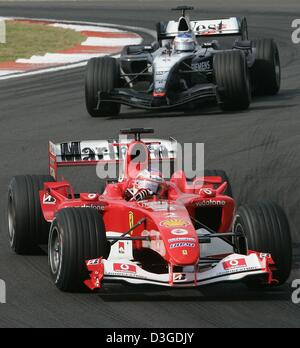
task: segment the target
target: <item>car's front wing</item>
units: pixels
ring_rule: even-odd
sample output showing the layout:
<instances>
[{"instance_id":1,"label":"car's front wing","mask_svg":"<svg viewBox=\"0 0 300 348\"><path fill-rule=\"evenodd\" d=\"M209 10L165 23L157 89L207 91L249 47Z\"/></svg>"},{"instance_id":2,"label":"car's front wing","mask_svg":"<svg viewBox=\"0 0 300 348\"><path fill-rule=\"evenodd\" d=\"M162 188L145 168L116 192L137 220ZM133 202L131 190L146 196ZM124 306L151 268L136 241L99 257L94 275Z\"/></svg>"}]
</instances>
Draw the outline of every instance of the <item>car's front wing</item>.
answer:
<instances>
[{"instance_id":1,"label":"car's front wing","mask_svg":"<svg viewBox=\"0 0 300 348\"><path fill-rule=\"evenodd\" d=\"M194 102L200 102L217 101L217 87L213 84L205 84L203 85L199 85L192 88L187 91L182 92L172 96L172 98L167 98L155 97L148 93L142 92L127 88L114 89L111 93L99 93L98 96L99 104L100 106L100 102L112 102L146 110L168 110L182 107L187 104Z\"/></svg>"},{"instance_id":2,"label":"car's front wing","mask_svg":"<svg viewBox=\"0 0 300 348\"><path fill-rule=\"evenodd\" d=\"M148 284L178 288L197 287L216 283L236 281L240 281L248 277L263 277L268 285L277 281L273 279L271 267L275 264L270 255L253 252L249 252L249 256L234 254L226 257L217 263L209 266L209 269L201 269L200 265L186 267L182 273L174 272L171 264L169 267L169 272L164 274L151 273L143 269L137 264L131 261L125 260L112 260L100 259L90 260L86 262L90 275L90 279L85 281L87 287L93 290L101 287L103 281L124 281L133 284Z\"/></svg>"}]
</instances>

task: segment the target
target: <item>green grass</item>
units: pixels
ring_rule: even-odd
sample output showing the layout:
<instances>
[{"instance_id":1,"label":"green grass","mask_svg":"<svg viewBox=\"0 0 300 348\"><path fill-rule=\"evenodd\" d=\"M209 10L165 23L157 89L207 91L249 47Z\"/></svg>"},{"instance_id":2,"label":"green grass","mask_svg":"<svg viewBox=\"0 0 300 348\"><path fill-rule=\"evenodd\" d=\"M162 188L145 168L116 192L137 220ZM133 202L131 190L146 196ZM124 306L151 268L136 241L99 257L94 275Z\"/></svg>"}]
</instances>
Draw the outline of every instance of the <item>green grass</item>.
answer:
<instances>
[{"instance_id":1,"label":"green grass","mask_svg":"<svg viewBox=\"0 0 300 348\"><path fill-rule=\"evenodd\" d=\"M7 44L0 44L0 62L10 61L14 61L19 58L29 58L33 55L43 55L49 52L54 53L61 50L73 47L78 44L84 41L84 37L79 33L72 30L52 27L40 24L6 21Z\"/></svg>"}]
</instances>

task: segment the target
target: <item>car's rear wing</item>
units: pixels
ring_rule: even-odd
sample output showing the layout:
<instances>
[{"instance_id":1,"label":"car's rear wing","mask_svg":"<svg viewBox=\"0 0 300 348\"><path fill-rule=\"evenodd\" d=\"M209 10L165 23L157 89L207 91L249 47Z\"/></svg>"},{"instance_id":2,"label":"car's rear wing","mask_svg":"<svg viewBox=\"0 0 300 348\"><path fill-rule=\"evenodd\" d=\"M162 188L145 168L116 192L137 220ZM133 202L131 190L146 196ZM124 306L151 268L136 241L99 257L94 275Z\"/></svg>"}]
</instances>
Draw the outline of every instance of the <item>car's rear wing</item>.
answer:
<instances>
[{"instance_id":1,"label":"car's rear wing","mask_svg":"<svg viewBox=\"0 0 300 348\"><path fill-rule=\"evenodd\" d=\"M188 23L189 28L186 27L187 31L192 30L196 37L204 37L208 36L212 37L229 36L241 36L244 40L248 40L248 35L247 22L245 17L241 18L234 17L226 19L208 20L190 21L186 18L184 18ZM165 23L165 24L160 32L159 39L163 40L175 38L179 33L185 30L180 30L181 22L182 18L178 21L172 21Z\"/></svg>"},{"instance_id":2,"label":"car's rear wing","mask_svg":"<svg viewBox=\"0 0 300 348\"><path fill-rule=\"evenodd\" d=\"M119 141L114 140L86 141L77 141L57 144L50 142L49 145L49 165L50 175L55 179L57 179L57 171L59 167L86 166L95 166L99 164L107 165L108 164L121 164L125 161L129 146L132 142L132 139L121 140ZM167 140L155 139L143 139L143 144L145 144L149 152L149 159L152 161L166 161L175 160L177 157L178 142L174 139Z\"/></svg>"}]
</instances>

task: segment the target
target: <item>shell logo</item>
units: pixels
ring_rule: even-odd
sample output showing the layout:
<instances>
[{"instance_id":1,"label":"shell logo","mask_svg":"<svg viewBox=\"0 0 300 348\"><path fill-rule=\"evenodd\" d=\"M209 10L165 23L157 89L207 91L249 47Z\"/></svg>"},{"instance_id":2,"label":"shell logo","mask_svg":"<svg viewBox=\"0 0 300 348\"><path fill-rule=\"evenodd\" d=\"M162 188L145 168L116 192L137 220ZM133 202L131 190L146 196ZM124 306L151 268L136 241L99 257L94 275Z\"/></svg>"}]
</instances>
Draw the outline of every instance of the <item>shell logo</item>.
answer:
<instances>
[{"instance_id":1,"label":"shell logo","mask_svg":"<svg viewBox=\"0 0 300 348\"><path fill-rule=\"evenodd\" d=\"M162 227L171 228L177 228L186 227L190 225L190 222L184 219L178 218L173 218L161 222L160 224Z\"/></svg>"},{"instance_id":2,"label":"shell logo","mask_svg":"<svg viewBox=\"0 0 300 348\"><path fill-rule=\"evenodd\" d=\"M130 229L134 227L134 214L131 210L129 213L129 227Z\"/></svg>"}]
</instances>

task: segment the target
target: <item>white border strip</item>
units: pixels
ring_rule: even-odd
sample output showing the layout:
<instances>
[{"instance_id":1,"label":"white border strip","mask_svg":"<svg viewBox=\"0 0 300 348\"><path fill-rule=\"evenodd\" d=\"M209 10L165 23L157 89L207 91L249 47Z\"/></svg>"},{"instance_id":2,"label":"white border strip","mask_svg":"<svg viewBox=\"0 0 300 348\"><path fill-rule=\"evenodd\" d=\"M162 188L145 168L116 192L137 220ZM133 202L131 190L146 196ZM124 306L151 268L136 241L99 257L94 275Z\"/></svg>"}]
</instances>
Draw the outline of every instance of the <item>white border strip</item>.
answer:
<instances>
[{"instance_id":1,"label":"white border strip","mask_svg":"<svg viewBox=\"0 0 300 348\"><path fill-rule=\"evenodd\" d=\"M150 29L132 26L119 25L106 23L89 22L81 21L60 20L40 18L18 17L7 17L7 19L26 20L46 21L50 23L75 24L75 25L100 26L104 27L130 31L136 31L147 34L147 35L152 36L155 40L156 36L156 32ZM20 77L24 77L37 75L73 69L85 66L87 63L87 61L82 61L82 62L60 66L59 67L47 68L39 70L28 72L22 72L4 76L0 76L0 80L6 80ZM118 57L120 55L109 55L114 57Z\"/></svg>"}]
</instances>

